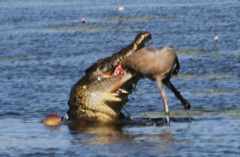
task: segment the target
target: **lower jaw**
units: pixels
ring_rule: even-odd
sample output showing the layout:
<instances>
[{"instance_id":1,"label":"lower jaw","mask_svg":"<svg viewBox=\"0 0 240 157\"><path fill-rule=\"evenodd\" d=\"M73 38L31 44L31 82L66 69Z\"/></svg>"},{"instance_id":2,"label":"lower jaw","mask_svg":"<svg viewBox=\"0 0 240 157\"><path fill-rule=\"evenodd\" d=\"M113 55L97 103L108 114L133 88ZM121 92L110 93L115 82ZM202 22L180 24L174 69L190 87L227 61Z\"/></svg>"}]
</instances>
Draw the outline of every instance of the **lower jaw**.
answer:
<instances>
[{"instance_id":1,"label":"lower jaw","mask_svg":"<svg viewBox=\"0 0 240 157\"><path fill-rule=\"evenodd\" d=\"M102 123L108 123L115 122L119 120L120 120L121 113L114 112L106 114L107 113L98 112L86 109L82 109L80 110L69 110L68 112L70 120L75 120L95 122Z\"/></svg>"}]
</instances>

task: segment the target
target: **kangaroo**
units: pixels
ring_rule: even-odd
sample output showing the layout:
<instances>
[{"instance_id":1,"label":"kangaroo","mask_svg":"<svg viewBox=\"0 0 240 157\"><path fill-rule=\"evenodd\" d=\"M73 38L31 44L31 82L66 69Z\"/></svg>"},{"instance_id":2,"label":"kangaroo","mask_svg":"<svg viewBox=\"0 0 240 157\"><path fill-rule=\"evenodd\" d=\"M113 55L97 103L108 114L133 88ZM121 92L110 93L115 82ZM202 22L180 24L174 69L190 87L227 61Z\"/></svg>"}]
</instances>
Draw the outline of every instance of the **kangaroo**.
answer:
<instances>
[{"instance_id":1,"label":"kangaroo","mask_svg":"<svg viewBox=\"0 0 240 157\"><path fill-rule=\"evenodd\" d=\"M164 48L161 50L159 50L154 47L146 47L148 48L144 48L137 51L133 54L124 59L122 63L121 63L123 68L128 70L131 71L135 71L140 74L151 79L152 80L156 81L160 94L162 98L166 115L166 118L167 124L170 124L169 117L170 114L169 109L167 97L163 86L164 83L175 95L181 102L185 109L189 109L192 107L191 106L187 100L186 101L170 81L171 75L176 75L178 74L180 69L180 65L176 54L172 49L168 47Z\"/></svg>"}]
</instances>

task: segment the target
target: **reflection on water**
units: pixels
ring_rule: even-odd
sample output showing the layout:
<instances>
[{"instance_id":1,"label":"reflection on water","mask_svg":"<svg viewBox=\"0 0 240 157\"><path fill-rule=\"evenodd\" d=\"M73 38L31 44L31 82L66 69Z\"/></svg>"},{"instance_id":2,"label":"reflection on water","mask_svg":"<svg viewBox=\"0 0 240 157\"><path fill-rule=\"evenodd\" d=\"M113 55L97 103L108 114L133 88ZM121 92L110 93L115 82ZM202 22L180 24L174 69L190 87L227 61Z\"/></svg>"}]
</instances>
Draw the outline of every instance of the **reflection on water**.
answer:
<instances>
[{"instance_id":1,"label":"reflection on water","mask_svg":"<svg viewBox=\"0 0 240 157\"><path fill-rule=\"evenodd\" d=\"M162 130L159 127L158 131L161 131L156 134L152 134L151 131L149 134L143 133L142 134L140 130L144 131L146 128L144 127L152 127L149 125L144 125L146 126L135 124L137 125L124 125L118 124L120 125L114 124L109 125L89 124L85 123L85 122L80 121L78 122L71 122L67 124L69 131L74 137L73 141L71 141L75 144L86 145L96 145L117 144L121 144L133 142L143 142L147 140L147 141L152 142L159 142L167 144L168 143L173 140L168 127ZM132 135L132 133L133 129L134 131ZM139 133L135 133L139 131Z\"/></svg>"},{"instance_id":2,"label":"reflection on water","mask_svg":"<svg viewBox=\"0 0 240 157\"><path fill-rule=\"evenodd\" d=\"M169 127L166 122L165 118L153 118L149 119L145 118L137 119L136 118L135 122L116 124L108 124L102 125L104 124L90 123L85 121L81 121L67 122L67 125L71 134L74 136L73 142L74 144L89 145L99 145L112 144L130 142L144 142L145 140L153 142L169 143L170 141L174 141L170 132L169 131ZM170 118L170 123L190 123L189 118ZM146 127L156 127L156 126L160 127L161 126L165 126L163 130L161 128L157 128L157 134L151 134L154 132L144 133L140 133L146 131ZM134 131L133 133L132 135L132 131Z\"/></svg>"},{"instance_id":3,"label":"reflection on water","mask_svg":"<svg viewBox=\"0 0 240 157\"><path fill-rule=\"evenodd\" d=\"M75 144L90 145L99 145L104 144L102 145L116 143L120 142L121 144L121 140L125 140L123 141L130 139L130 137L126 135L122 134L122 131L123 125L113 125L115 124L109 125L91 124L87 124L84 122L81 121L77 122L70 122L68 125L69 130L72 135L76 137L73 139L73 143Z\"/></svg>"}]
</instances>

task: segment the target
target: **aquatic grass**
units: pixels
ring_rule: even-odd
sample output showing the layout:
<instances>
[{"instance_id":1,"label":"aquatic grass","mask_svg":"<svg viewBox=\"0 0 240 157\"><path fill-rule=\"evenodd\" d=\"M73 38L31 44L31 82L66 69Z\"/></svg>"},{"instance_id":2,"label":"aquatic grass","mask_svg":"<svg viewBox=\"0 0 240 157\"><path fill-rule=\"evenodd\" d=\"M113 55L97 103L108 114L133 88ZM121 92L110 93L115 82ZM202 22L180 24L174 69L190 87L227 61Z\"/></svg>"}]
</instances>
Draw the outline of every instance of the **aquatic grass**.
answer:
<instances>
[{"instance_id":1,"label":"aquatic grass","mask_svg":"<svg viewBox=\"0 0 240 157\"><path fill-rule=\"evenodd\" d=\"M75 26L71 27L49 27L45 28L45 30L60 31L94 31L109 30L119 30L119 28L117 27L102 27L94 26L96 27L83 26L77 27L79 26ZM121 17L115 17L117 18L101 19L96 20L99 21L146 21L159 20L163 20L170 21L178 19L174 17L162 18L146 17L127 18ZM120 29L123 30L129 30L130 28L121 27Z\"/></svg>"},{"instance_id":2,"label":"aquatic grass","mask_svg":"<svg viewBox=\"0 0 240 157\"><path fill-rule=\"evenodd\" d=\"M227 90L219 89L216 89L212 90L199 90L191 91L191 93L200 94L224 94L233 93L240 94L240 91L238 90Z\"/></svg>"},{"instance_id":3,"label":"aquatic grass","mask_svg":"<svg viewBox=\"0 0 240 157\"><path fill-rule=\"evenodd\" d=\"M186 139L171 139L171 142L178 143L184 143L182 142L190 143L194 143L194 140Z\"/></svg>"},{"instance_id":4,"label":"aquatic grass","mask_svg":"<svg viewBox=\"0 0 240 157\"><path fill-rule=\"evenodd\" d=\"M218 115L226 117L231 117L235 118L240 119L240 109L228 109L214 110L198 108L197 109L189 110L190 117L210 116L214 115ZM153 118L160 117L165 117L165 112L161 111L163 112L138 112L137 115L143 115L148 116ZM175 117L188 117L188 115L186 111L184 110L174 110L170 112L170 116Z\"/></svg>"},{"instance_id":5,"label":"aquatic grass","mask_svg":"<svg viewBox=\"0 0 240 157\"><path fill-rule=\"evenodd\" d=\"M228 117L232 117L232 118L240 120L240 109L231 109L233 110L224 111L222 114L223 116Z\"/></svg>"},{"instance_id":6,"label":"aquatic grass","mask_svg":"<svg viewBox=\"0 0 240 157\"><path fill-rule=\"evenodd\" d=\"M225 74L227 75L223 74L215 75L211 74L207 75L200 75L185 73L181 73L183 74L179 74L175 76L172 77L175 78L199 78L214 79L229 78L235 78L238 76L234 75L229 75Z\"/></svg>"},{"instance_id":7,"label":"aquatic grass","mask_svg":"<svg viewBox=\"0 0 240 157\"><path fill-rule=\"evenodd\" d=\"M210 54L205 54L201 55L199 54L194 56L196 57L211 58L229 58L227 57L234 58L239 58L240 56L240 55L234 54L230 55L218 54L211 52L208 53Z\"/></svg>"},{"instance_id":8,"label":"aquatic grass","mask_svg":"<svg viewBox=\"0 0 240 157\"><path fill-rule=\"evenodd\" d=\"M197 78L205 78L214 79L227 78L235 78L238 76L234 75L206 75L202 76L198 75Z\"/></svg>"},{"instance_id":9,"label":"aquatic grass","mask_svg":"<svg viewBox=\"0 0 240 157\"><path fill-rule=\"evenodd\" d=\"M135 17L127 18L121 17L123 18L119 17L121 18L116 17L116 18L103 19L99 19L99 21L105 20L106 21L150 21L157 20L172 21L177 20L177 18L175 17L162 18L148 17Z\"/></svg>"},{"instance_id":10,"label":"aquatic grass","mask_svg":"<svg viewBox=\"0 0 240 157\"><path fill-rule=\"evenodd\" d=\"M119 27L121 28L115 27L48 27L50 28L45 28L45 30L56 31L112 31L121 29L122 30L131 30L131 28L129 27Z\"/></svg>"},{"instance_id":11,"label":"aquatic grass","mask_svg":"<svg viewBox=\"0 0 240 157\"><path fill-rule=\"evenodd\" d=\"M156 19L152 17L140 17L138 18L114 18L106 19L106 21L151 21Z\"/></svg>"},{"instance_id":12,"label":"aquatic grass","mask_svg":"<svg viewBox=\"0 0 240 157\"><path fill-rule=\"evenodd\" d=\"M195 49L191 49L187 50L176 50L174 51L178 54L192 54L196 53L205 52L205 50L203 49L199 49L193 50Z\"/></svg>"},{"instance_id":13,"label":"aquatic grass","mask_svg":"<svg viewBox=\"0 0 240 157\"><path fill-rule=\"evenodd\" d=\"M19 61L28 60L26 58L22 58L18 57L20 58L16 57L18 58L0 58L0 62L3 61Z\"/></svg>"},{"instance_id":14,"label":"aquatic grass","mask_svg":"<svg viewBox=\"0 0 240 157\"><path fill-rule=\"evenodd\" d=\"M175 50L176 53L181 54L194 54L194 55L195 57L214 58L224 58L228 57L235 58L239 58L240 56L239 54L233 54L227 53L223 54L219 54L218 51L211 51L202 49L198 49L196 50ZM195 54L193 53L197 53Z\"/></svg>"},{"instance_id":15,"label":"aquatic grass","mask_svg":"<svg viewBox=\"0 0 240 157\"><path fill-rule=\"evenodd\" d=\"M139 115L143 115L153 117L165 117L165 112L163 111L159 112L140 112L136 113ZM172 110L174 111L170 111L170 115L176 117L188 117L188 115L186 111L184 110ZM189 111L190 115L193 116L199 116L203 115L203 112L198 110L193 110Z\"/></svg>"},{"instance_id":16,"label":"aquatic grass","mask_svg":"<svg viewBox=\"0 0 240 157\"><path fill-rule=\"evenodd\" d=\"M198 55L195 57L202 57L209 58L207 57L212 58L216 58L229 57L225 55L213 54L205 54L203 55Z\"/></svg>"},{"instance_id":17,"label":"aquatic grass","mask_svg":"<svg viewBox=\"0 0 240 157\"><path fill-rule=\"evenodd\" d=\"M46 30L61 31L92 31L103 30L107 30L110 28L105 27L107 28L99 27L48 27L50 28L45 28Z\"/></svg>"},{"instance_id":18,"label":"aquatic grass","mask_svg":"<svg viewBox=\"0 0 240 157\"><path fill-rule=\"evenodd\" d=\"M228 57L239 58L240 58L240 55L231 55Z\"/></svg>"}]
</instances>

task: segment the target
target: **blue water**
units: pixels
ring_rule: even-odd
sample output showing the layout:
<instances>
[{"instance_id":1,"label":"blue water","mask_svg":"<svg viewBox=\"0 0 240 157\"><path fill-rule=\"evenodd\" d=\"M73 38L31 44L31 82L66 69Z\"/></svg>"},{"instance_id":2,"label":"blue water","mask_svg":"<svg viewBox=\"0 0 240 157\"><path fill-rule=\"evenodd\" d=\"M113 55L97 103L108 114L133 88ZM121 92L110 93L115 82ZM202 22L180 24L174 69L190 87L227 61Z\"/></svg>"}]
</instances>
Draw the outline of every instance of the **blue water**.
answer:
<instances>
[{"instance_id":1,"label":"blue water","mask_svg":"<svg viewBox=\"0 0 240 157\"><path fill-rule=\"evenodd\" d=\"M105 0L99 1L57 0L48 1L44 0L35 1L31 0L0 0L0 123L0 156L236 156L240 153L239 122L239 113L235 116L230 114L232 109L239 112L240 107L240 78L240 1L236 0L221 1L207 0L196 1L190 0L169 0L109 1ZM169 126L75 126L65 123L58 127L46 127L41 123L45 116L52 113L64 116L68 108L67 103L71 87L83 76L86 68L99 59L113 54L132 42L139 31L148 31L152 33L152 39L146 46L155 46L160 49L165 46L170 46L177 50L196 50L200 53L178 53L181 66L180 74L190 74L196 77L172 78L172 82L182 94L192 104L192 111L189 112L193 119L191 123L187 120L180 122L174 122ZM136 90L133 94L134 100L130 99L126 107L133 117L141 119L145 118L160 117L150 113L164 111L160 96L155 83L147 80L141 80L138 86L142 91ZM171 111L184 109L180 103L168 89L167 91ZM199 116L195 116L193 112L198 109L214 111L210 115L205 112ZM210 91L221 90L227 92L219 93L205 93L200 91ZM130 19L121 21L111 20L122 16ZM118 10L118 6L124 6L125 11L121 14ZM200 77L209 75L222 76L218 78ZM86 24L81 23L82 18L88 19ZM216 112L224 109L228 114ZM215 36L219 37L218 42L213 41ZM142 112L149 112L149 114L139 114ZM142 18L152 18L150 21Z\"/></svg>"}]
</instances>

